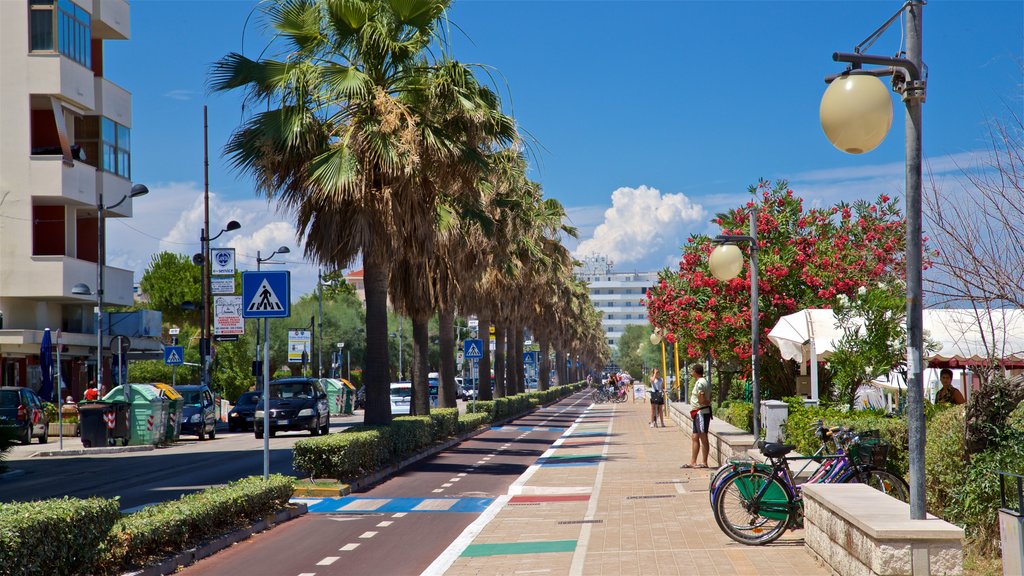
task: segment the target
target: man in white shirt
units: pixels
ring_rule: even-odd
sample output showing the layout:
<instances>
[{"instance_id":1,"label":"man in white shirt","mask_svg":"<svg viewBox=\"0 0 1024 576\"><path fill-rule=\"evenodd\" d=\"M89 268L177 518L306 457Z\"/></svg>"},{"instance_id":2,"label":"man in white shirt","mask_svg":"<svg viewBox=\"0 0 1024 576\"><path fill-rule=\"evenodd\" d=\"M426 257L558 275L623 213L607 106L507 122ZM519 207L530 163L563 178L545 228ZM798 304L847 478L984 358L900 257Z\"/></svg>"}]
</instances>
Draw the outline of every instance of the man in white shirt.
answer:
<instances>
[{"instance_id":1,"label":"man in white shirt","mask_svg":"<svg viewBox=\"0 0 1024 576\"><path fill-rule=\"evenodd\" d=\"M710 422L712 418L712 412L710 404L710 385L704 377L704 368L702 364L694 364L691 370L691 374L695 382L691 391L689 402L691 406L692 430L691 463L682 465L683 468L708 468L709 445L708 434ZM701 464L696 463L701 455Z\"/></svg>"}]
</instances>

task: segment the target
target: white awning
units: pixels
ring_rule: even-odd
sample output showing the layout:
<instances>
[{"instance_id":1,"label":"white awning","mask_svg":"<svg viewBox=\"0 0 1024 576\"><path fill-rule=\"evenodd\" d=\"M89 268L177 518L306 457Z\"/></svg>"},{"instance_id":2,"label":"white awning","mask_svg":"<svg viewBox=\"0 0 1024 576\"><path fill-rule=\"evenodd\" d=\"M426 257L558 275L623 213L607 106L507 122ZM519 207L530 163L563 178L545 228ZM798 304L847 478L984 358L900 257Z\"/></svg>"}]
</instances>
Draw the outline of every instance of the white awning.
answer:
<instances>
[{"instance_id":1,"label":"white awning","mask_svg":"<svg viewBox=\"0 0 1024 576\"><path fill-rule=\"evenodd\" d=\"M993 355L1006 361L1024 364L1024 309L995 309L990 311L967 309L928 309L924 311L923 323L926 339L937 344L939 348L927 356L929 362L949 362L960 364L983 362ZM828 359L843 334L837 329L835 315L831 309L806 309L799 312L782 317L769 333L768 337L779 349L782 357L802 363L810 358L810 345L813 338L818 360Z\"/></svg>"}]
</instances>

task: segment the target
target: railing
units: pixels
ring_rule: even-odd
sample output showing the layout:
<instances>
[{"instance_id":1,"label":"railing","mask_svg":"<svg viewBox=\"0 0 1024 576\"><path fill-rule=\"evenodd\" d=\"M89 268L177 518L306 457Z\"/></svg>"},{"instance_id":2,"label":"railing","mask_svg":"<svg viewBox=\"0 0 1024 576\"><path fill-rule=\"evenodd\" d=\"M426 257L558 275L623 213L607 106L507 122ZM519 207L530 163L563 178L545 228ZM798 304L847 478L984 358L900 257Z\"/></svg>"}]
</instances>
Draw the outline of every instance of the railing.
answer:
<instances>
[{"instance_id":1,"label":"railing","mask_svg":"<svg viewBox=\"0 0 1024 576\"><path fill-rule=\"evenodd\" d=\"M1019 516L1024 514L1024 475L1001 471L995 471L999 476L1001 508L1007 512L1014 513ZM1008 496L1006 486L1006 482L1015 483L1016 487L1016 508L1011 508L1008 504ZM1011 479L1011 478L1015 478L1015 482ZM1012 499L1009 504L1013 504Z\"/></svg>"}]
</instances>

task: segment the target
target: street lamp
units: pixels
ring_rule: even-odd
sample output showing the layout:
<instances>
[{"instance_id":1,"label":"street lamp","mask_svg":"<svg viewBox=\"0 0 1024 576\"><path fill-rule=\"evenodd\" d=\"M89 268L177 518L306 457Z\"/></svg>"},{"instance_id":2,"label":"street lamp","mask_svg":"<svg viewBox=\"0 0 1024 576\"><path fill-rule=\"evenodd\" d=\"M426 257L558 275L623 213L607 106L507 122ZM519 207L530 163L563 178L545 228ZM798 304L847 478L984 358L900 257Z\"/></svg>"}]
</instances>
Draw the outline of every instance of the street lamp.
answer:
<instances>
[{"instance_id":1,"label":"street lamp","mask_svg":"<svg viewBox=\"0 0 1024 576\"><path fill-rule=\"evenodd\" d=\"M95 293L97 300L97 321L96 325L97 343L96 385L98 390L102 389L102 358L103 342L102 338L104 281L105 275L105 211L116 208L130 198L140 197L149 193L149 189L144 184L134 184L130 192L115 203L109 206L104 205L102 187L98 188L97 215L97 240L98 244L97 263L97 289ZM76 287L85 286L84 284L76 284Z\"/></svg>"},{"instance_id":2,"label":"street lamp","mask_svg":"<svg viewBox=\"0 0 1024 576\"><path fill-rule=\"evenodd\" d=\"M402 343L403 318L400 317L400 322L399 331L397 332L397 336L399 340L399 374L398 381L402 381L403 369L403 341ZM390 337L396 337L396 333L394 332L390 333Z\"/></svg>"},{"instance_id":3,"label":"street lamp","mask_svg":"<svg viewBox=\"0 0 1024 576\"><path fill-rule=\"evenodd\" d=\"M201 291L203 319L200 344L200 352L202 359L202 384L209 386L210 382L209 370L210 360L210 308L208 304L210 300L210 243L220 237L223 233L240 229L242 224L231 219L219 233L212 237L208 237L206 228L201 228L201 244L202 254L199 259L203 267L202 274L202 287Z\"/></svg>"},{"instance_id":4,"label":"street lamp","mask_svg":"<svg viewBox=\"0 0 1024 576\"><path fill-rule=\"evenodd\" d=\"M260 338L259 321L257 318L257 324L255 345L255 355L254 370L258 388L262 380L262 363L259 352L260 346ZM286 254L290 253L290 249L286 246L281 246L265 258L261 258L261 251L257 250L257 271L261 271L261 265L264 263L283 264L283 262L270 262L277 254Z\"/></svg>"},{"instance_id":5,"label":"street lamp","mask_svg":"<svg viewBox=\"0 0 1024 576\"><path fill-rule=\"evenodd\" d=\"M322 351L323 329L322 323L323 319L323 286L335 286L336 280L324 281L322 271L318 271L318 281L317 285L318 303L318 329L321 335L321 339L317 341L318 359L318 377L322 377Z\"/></svg>"},{"instance_id":6,"label":"street lamp","mask_svg":"<svg viewBox=\"0 0 1024 576\"><path fill-rule=\"evenodd\" d=\"M717 245L709 256L709 266L713 275L721 281L727 281L738 276L743 267L743 255L736 243L748 243L750 247L751 321L752 338L751 349L752 370L751 374L753 418L752 425L755 437L760 436L760 386L759 377L760 373L759 356L760 340L758 294L758 262L757 221L756 207L750 211L750 235L717 235L713 241Z\"/></svg>"},{"instance_id":7,"label":"street lamp","mask_svg":"<svg viewBox=\"0 0 1024 576\"><path fill-rule=\"evenodd\" d=\"M851 153L864 153L877 145L889 130L892 116L892 103L878 76L892 76L892 87L905 102L906 252L908 439L911 519L926 519L924 462L925 424L923 408L923 354L922 225L922 110L926 95L926 75L922 55L923 0L907 0L898 11L855 48L853 53L833 53L833 60L850 64L843 73L825 78L828 84L820 106L821 121L827 137L838 149ZM897 19L904 22L904 36L906 40L906 59L863 54ZM882 68L861 69L864 63Z\"/></svg>"}]
</instances>

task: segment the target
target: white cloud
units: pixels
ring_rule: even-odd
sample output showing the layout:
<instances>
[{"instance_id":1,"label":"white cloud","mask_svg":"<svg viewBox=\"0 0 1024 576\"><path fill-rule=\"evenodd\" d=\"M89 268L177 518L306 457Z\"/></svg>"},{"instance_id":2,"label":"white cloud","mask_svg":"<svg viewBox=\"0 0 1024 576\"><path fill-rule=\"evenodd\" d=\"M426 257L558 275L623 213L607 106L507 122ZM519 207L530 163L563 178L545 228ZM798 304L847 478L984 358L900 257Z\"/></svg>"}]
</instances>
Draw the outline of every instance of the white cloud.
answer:
<instances>
[{"instance_id":1,"label":"white cloud","mask_svg":"<svg viewBox=\"0 0 1024 576\"><path fill-rule=\"evenodd\" d=\"M639 269L644 268L657 269L678 261L679 250L694 228L702 227L707 214L702 206L693 202L684 194L663 194L657 189L641 185L637 188L621 187L611 194L612 207L604 211L604 221L595 228L591 237L581 241L573 253L577 258L597 253L609 257L617 266L630 265Z\"/></svg>"},{"instance_id":2,"label":"white cloud","mask_svg":"<svg viewBox=\"0 0 1024 576\"><path fill-rule=\"evenodd\" d=\"M196 91L184 89L174 89L162 95L166 98L182 101L188 101L193 99L198 93Z\"/></svg>"},{"instance_id":3,"label":"white cloud","mask_svg":"<svg viewBox=\"0 0 1024 576\"><path fill-rule=\"evenodd\" d=\"M203 191L194 181L151 184L149 195L133 200L133 218L109 218L107 228L107 265L133 270L137 282L149 264L153 255L161 250L190 255L200 252L200 235L203 224ZM317 269L304 260L303 247L296 243L295 228L288 215L278 214L273 206L260 199L229 199L210 192L210 223L214 235L231 220L237 220L242 226L239 230L225 233L210 245L214 247L232 247L236 249L237 266L242 270L255 270L258 250L264 257L282 246L287 246L291 252L284 256L276 256L273 260L285 262L285 266L274 266L274 270L287 269L292 271L292 300L313 290L317 276Z\"/></svg>"}]
</instances>

